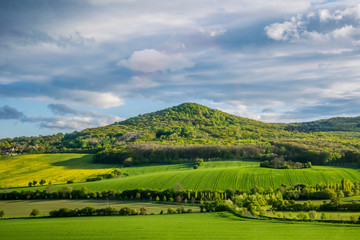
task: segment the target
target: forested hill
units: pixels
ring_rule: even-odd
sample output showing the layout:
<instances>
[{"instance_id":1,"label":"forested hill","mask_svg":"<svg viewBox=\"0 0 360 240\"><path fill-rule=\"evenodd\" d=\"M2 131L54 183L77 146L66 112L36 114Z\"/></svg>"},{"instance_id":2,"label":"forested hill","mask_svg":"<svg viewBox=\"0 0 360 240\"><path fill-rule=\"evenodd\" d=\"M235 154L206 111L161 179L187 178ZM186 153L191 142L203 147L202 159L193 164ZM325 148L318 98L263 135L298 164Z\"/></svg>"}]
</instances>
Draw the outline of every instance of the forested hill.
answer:
<instances>
[{"instance_id":1,"label":"forested hill","mask_svg":"<svg viewBox=\"0 0 360 240\"><path fill-rule=\"evenodd\" d=\"M348 119L340 118L317 121L309 123L291 124L266 123L236 116L213 109L194 103L184 103L184 104L152 113L145 114L103 127L93 128L67 134L58 133L54 135L35 137L23 137L0 139L1 155L7 155L27 153L83 152L91 153L106 152L126 152L131 155L143 151L143 155L138 159L150 160L144 155L149 154L154 155L154 149L161 153L164 160L169 158L170 151L175 159L181 155L194 157L206 152L222 158L240 157L261 158L265 156L280 156L288 160L305 161L311 158L317 163L333 163L341 161L353 162L360 161L359 141L360 135L356 122L359 118Z\"/></svg>"},{"instance_id":2,"label":"forested hill","mask_svg":"<svg viewBox=\"0 0 360 240\"><path fill-rule=\"evenodd\" d=\"M284 130L285 124L271 124L236 116L217 110L213 109L194 103L185 103L178 106L151 113L140 115L108 126L84 130L80 133L88 135L105 135L115 136L127 142L139 142L160 141L164 143L186 144L193 143L230 143L242 139L248 141L255 141L259 139L273 134L279 129Z\"/></svg>"},{"instance_id":3,"label":"forested hill","mask_svg":"<svg viewBox=\"0 0 360 240\"><path fill-rule=\"evenodd\" d=\"M307 132L314 132L337 131L345 131L360 132L360 117L335 117L337 118L333 118L307 122L290 124L286 126L286 129L290 131L294 131L294 130L298 131Z\"/></svg>"}]
</instances>

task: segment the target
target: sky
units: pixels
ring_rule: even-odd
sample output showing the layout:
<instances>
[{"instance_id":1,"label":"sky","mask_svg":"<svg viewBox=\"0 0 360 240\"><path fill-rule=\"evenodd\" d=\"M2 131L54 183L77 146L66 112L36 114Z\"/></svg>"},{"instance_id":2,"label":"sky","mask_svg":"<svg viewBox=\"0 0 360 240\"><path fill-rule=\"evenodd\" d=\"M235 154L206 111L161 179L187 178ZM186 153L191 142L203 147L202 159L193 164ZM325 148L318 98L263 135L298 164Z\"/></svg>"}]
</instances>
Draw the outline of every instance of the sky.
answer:
<instances>
[{"instance_id":1,"label":"sky","mask_svg":"<svg viewBox=\"0 0 360 240\"><path fill-rule=\"evenodd\" d=\"M135 116L188 102L195 102L233 114L266 122L300 122L340 116L360 116L360 2L352 0L299 0L295 1L283 0L190 0L173 1L161 0L0 0L0 138L23 136L34 136L76 131L91 127L103 126Z\"/></svg>"}]
</instances>

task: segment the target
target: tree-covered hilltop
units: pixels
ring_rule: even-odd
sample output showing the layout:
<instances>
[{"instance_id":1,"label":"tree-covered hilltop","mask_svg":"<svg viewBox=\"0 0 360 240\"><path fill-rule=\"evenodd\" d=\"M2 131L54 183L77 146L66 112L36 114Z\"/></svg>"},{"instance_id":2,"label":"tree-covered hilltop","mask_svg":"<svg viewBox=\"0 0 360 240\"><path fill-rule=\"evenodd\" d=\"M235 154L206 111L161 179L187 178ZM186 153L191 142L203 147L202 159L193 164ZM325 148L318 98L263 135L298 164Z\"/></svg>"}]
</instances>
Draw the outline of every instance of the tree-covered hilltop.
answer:
<instances>
[{"instance_id":1,"label":"tree-covered hilltop","mask_svg":"<svg viewBox=\"0 0 360 240\"><path fill-rule=\"evenodd\" d=\"M315 121L299 123L295 123L287 125L285 129L289 130L290 131L313 132L337 131L339 131L360 132L360 117L335 117L337 118L324 119Z\"/></svg>"},{"instance_id":2,"label":"tree-covered hilltop","mask_svg":"<svg viewBox=\"0 0 360 240\"><path fill-rule=\"evenodd\" d=\"M103 127L92 128L77 132L36 137L19 137L11 139L0 139L0 145L3 154L40 153L67 152L81 152L98 153L96 159L101 162L111 162L114 158L119 164L130 158L136 163L147 162L156 162L193 161L197 158L219 158L223 159L238 158L272 159L276 157L281 157L286 161L290 161L306 163L310 161L314 164L360 164L360 158L360 132L354 131L350 133L349 128L339 129L344 131L326 131L322 132L300 129L301 124L289 124L267 123L240 117L194 103L185 103L178 106L151 113L145 114ZM350 126L350 120L345 122Z\"/></svg>"}]
</instances>

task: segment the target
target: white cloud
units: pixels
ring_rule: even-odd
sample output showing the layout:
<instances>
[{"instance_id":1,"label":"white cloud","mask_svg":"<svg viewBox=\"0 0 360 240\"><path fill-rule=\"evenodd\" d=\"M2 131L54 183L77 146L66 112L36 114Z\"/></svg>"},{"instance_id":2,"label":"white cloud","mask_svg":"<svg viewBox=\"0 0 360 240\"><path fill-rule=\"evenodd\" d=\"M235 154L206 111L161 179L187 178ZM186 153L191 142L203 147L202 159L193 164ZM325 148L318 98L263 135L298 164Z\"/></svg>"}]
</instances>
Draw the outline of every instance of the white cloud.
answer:
<instances>
[{"instance_id":1,"label":"white cloud","mask_svg":"<svg viewBox=\"0 0 360 240\"><path fill-rule=\"evenodd\" d=\"M54 117L52 118L29 118L28 122L39 122L41 127L45 128L56 129L82 130L87 128L91 128L95 127L104 126L111 124L115 122L123 120L124 119L116 117L112 118L102 118L98 119L90 117Z\"/></svg>"},{"instance_id":2,"label":"white cloud","mask_svg":"<svg viewBox=\"0 0 360 240\"><path fill-rule=\"evenodd\" d=\"M331 11L327 9L319 10L317 14L313 12L303 15L299 14L296 16L292 17L291 21L285 21L281 23L277 22L269 25L264 29L268 37L277 41L288 41L295 42L304 41L316 43L317 42L340 42L354 45L360 36L360 27L358 19L359 19L360 5L357 6L344 9L345 10L339 10ZM322 26L316 29L316 25Z\"/></svg>"},{"instance_id":3,"label":"white cloud","mask_svg":"<svg viewBox=\"0 0 360 240\"><path fill-rule=\"evenodd\" d=\"M298 17L294 17L290 20L292 21L288 21L281 23L275 23L265 27L265 30L268 36L273 39L278 41L282 40L283 41L295 39L299 39L300 35L300 32L302 28L303 24L299 16Z\"/></svg>"},{"instance_id":4,"label":"white cloud","mask_svg":"<svg viewBox=\"0 0 360 240\"><path fill-rule=\"evenodd\" d=\"M217 27L213 28L208 28L206 29L202 28L199 30L200 32L208 35L212 37L216 37L216 36L225 34L227 30L224 28L220 27Z\"/></svg>"},{"instance_id":5,"label":"white cloud","mask_svg":"<svg viewBox=\"0 0 360 240\"><path fill-rule=\"evenodd\" d=\"M178 71L187 68L193 67L195 64L191 61L185 58L181 53L173 54L169 54L162 52L160 52L154 49L146 49L141 51L135 51L132 55L128 60L122 60L117 64L120 66L124 66L129 68L132 70L147 73L170 70L171 71Z\"/></svg>"},{"instance_id":6,"label":"white cloud","mask_svg":"<svg viewBox=\"0 0 360 240\"><path fill-rule=\"evenodd\" d=\"M325 9L321 10L319 12L319 17L321 22L326 22L331 19L333 19L333 17L330 12L329 10Z\"/></svg>"},{"instance_id":7,"label":"white cloud","mask_svg":"<svg viewBox=\"0 0 360 240\"><path fill-rule=\"evenodd\" d=\"M63 92L60 98L63 102L67 102L72 104L81 105L86 105L95 107L106 108L114 107L123 105L124 104L124 100L122 99L110 92L105 93L97 92L93 92L82 90L69 90Z\"/></svg>"}]
</instances>

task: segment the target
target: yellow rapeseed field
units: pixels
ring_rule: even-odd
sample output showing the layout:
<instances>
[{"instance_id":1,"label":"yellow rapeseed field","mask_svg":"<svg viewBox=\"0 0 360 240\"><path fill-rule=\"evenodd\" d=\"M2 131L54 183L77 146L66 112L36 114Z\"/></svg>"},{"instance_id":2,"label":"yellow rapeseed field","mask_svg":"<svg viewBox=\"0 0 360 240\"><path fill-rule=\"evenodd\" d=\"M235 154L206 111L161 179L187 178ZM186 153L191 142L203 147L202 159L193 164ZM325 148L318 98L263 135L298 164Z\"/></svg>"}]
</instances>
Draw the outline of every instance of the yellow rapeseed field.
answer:
<instances>
[{"instance_id":1,"label":"yellow rapeseed field","mask_svg":"<svg viewBox=\"0 0 360 240\"><path fill-rule=\"evenodd\" d=\"M46 185L51 181L52 184L61 184L71 180L75 182L84 182L88 178L97 176L97 175L109 173L115 169L115 165L96 164L92 163L92 154L33 154L31 155L24 155L0 159L0 188L6 188L27 186L30 181L36 180L38 186L41 179L46 180Z\"/></svg>"}]
</instances>

